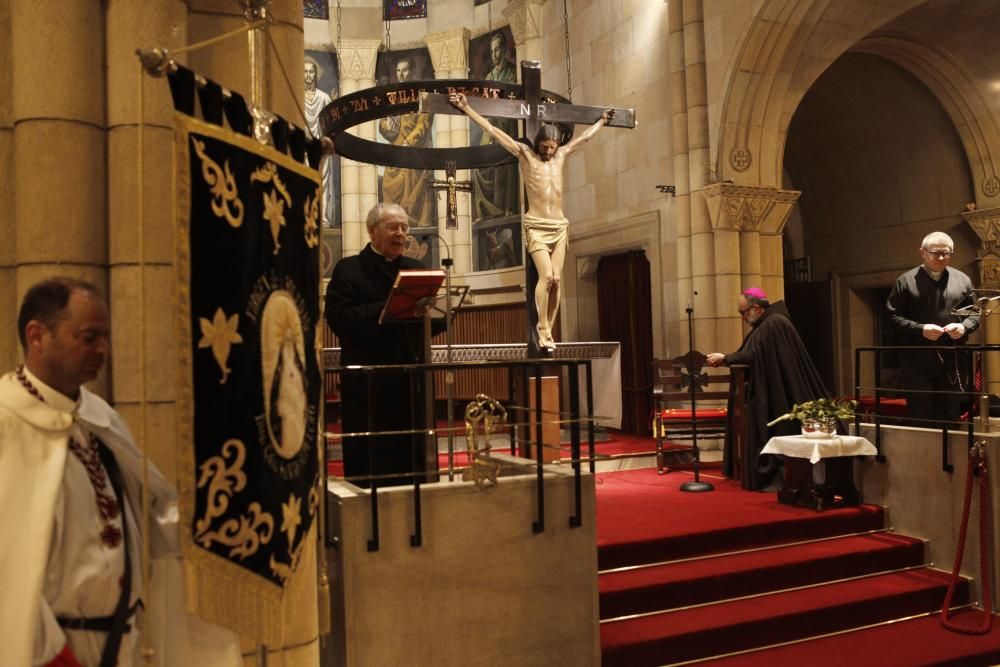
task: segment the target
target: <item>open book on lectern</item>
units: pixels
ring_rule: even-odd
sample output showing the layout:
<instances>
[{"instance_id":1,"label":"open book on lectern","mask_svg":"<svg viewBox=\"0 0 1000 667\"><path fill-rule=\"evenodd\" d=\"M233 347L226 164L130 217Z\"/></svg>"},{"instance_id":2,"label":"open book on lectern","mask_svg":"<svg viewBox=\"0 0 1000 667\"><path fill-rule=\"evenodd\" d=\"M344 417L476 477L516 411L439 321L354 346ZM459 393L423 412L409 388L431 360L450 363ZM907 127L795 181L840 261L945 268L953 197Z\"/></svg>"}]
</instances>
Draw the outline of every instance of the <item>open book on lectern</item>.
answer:
<instances>
[{"instance_id":1,"label":"open book on lectern","mask_svg":"<svg viewBox=\"0 0 1000 667\"><path fill-rule=\"evenodd\" d=\"M386 321L419 319L422 315L417 309L423 300L427 298L435 299L445 278L445 271L438 269L416 270L409 270L403 269L398 272L392 289L379 318L380 325Z\"/></svg>"}]
</instances>

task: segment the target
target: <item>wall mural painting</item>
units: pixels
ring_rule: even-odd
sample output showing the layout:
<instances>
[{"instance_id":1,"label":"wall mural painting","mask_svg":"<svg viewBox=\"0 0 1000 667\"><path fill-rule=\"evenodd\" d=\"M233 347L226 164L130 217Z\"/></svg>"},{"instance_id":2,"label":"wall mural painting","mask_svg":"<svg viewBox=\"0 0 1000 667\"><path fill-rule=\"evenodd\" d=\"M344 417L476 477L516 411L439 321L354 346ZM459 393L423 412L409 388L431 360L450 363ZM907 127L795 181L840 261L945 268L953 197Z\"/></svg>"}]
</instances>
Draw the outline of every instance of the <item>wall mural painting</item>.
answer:
<instances>
[{"instance_id":1,"label":"wall mural painting","mask_svg":"<svg viewBox=\"0 0 1000 667\"><path fill-rule=\"evenodd\" d=\"M427 16L427 0L383 0L383 20L401 20L408 19L423 18Z\"/></svg>"},{"instance_id":2,"label":"wall mural painting","mask_svg":"<svg viewBox=\"0 0 1000 667\"><path fill-rule=\"evenodd\" d=\"M426 268L440 268L439 258L440 254L438 237L431 235L437 233L437 227L421 228L411 228L410 233L407 239L407 244L403 254L418 261Z\"/></svg>"},{"instance_id":3,"label":"wall mural painting","mask_svg":"<svg viewBox=\"0 0 1000 667\"><path fill-rule=\"evenodd\" d=\"M520 213L518 171L515 164L494 168L473 170L472 218L474 225L479 222ZM516 57L513 36L509 26L505 26L470 41L469 53L470 77L479 80L489 80L510 83L517 83ZM477 125L470 122L470 145L480 145L493 142ZM519 129L516 121L509 119L492 119L495 125L517 139Z\"/></svg>"},{"instance_id":4,"label":"wall mural painting","mask_svg":"<svg viewBox=\"0 0 1000 667\"><path fill-rule=\"evenodd\" d=\"M379 199L386 202L397 203L405 209L410 218L410 228L437 230L436 197L428 186L433 179L433 171L379 166ZM386 85L401 82L434 79L434 73L428 50L423 48L379 53L376 67L376 85ZM433 115L413 113L383 118L377 122L377 141L401 146L418 147L431 147Z\"/></svg>"},{"instance_id":5,"label":"wall mural painting","mask_svg":"<svg viewBox=\"0 0 1000 667\"><path fill-rule=\"evenodd\" d=\"M473 225L473 271L489 271L522 266L524 250L520 217L516 215L504 218L496 218Z\"/></svg>"},{"instance_id":6,"label":"wall mural painting","mask_svg":"<svg viewBox=\"0 0 1000 667\"><path fill-rule=\"evenodd\" d=\"M305 54L304 76L305 96L305 113L309 128L316 137L320 133L318 117L321 111L338 94L339 84L339 67L336 52L306 49ZM322 225L326 239L326 230L335 230L339 237L341 227L340 188L341 169L339 156L333 155L324 159L321 169L324 194L322 217Z\"/></svg>"},{"instance_id":7,"label":"wall mural painting","mask_svg":"<svg viewBox=\"0 0 1000 667\"><path fill-rule=\"evenodd\" d=\"M314 19L329 20L329 6L327 0L304 0L303 7L304 13L304 17Z\"/></svg>"},{"instance_id":8,"label":"wall mural painting","mask_svg":"<svg viewBox=\"0 0 1000 667\"><path fill-rule=\"evenodd\" d=\"M324 229L321 236L320 251L320 264L321 276L324 281L331 279L333 267L342 256L342 238L340 230L336 230Z\"/></svg>"}]
</instances>

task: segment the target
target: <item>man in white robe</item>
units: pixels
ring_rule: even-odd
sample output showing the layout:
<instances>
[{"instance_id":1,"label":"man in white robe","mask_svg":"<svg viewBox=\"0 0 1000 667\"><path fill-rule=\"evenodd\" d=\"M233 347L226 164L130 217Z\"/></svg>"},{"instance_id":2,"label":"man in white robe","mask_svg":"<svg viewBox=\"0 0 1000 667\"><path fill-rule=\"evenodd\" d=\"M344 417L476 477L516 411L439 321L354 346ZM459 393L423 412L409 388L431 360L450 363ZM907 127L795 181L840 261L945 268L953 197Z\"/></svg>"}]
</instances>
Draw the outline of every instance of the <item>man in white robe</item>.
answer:
<instances>
[{"instance_id":1,"label":"man in white robe","mask_svg":"<svg viewBox=\"0 0 1000 667\"><path fill-rule=\"evenodd\" d=\"M34 286L25 294L17 324L25 358L24 365L0 378L0 586L0 640L3 646L3 665L95 666L136 664L145 605L172 635L159 637L156 664L241 664L236 636L183 615L178 582L156 588L174 599L168 611L162 598L142 602L142 526L143 458L121 417L105 401L81 386L96 377L109 351L109 321L107 307L92 285L68 279L50 279ZM176 492L150 462L146 490L150 497L150 551L154 558L178 553ZM121 638L118 650L104 648L114 634ZM153 571L179 574L179 567L159 567ZM111 630L117 623L125 632Z\"/></svg>"}]
</instances>

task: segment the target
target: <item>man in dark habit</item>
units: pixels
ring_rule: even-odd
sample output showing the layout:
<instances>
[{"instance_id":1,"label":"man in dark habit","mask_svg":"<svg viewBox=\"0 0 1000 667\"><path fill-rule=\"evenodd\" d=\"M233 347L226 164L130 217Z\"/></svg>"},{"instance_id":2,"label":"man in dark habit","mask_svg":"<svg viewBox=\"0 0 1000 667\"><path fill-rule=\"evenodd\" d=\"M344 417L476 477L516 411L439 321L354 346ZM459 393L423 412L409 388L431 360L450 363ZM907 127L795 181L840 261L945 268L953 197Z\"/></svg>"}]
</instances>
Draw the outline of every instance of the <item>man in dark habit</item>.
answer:
<instances>
[{"instance_id":1,"label":"man in dark habit","mask_svg":"<svg viewBox=\"0 0 1000 667\"><path fill-rule=\"evenodd\" d=\"M744 488L760 490L775 490L781 482L781 462L778 457L759 454L771 436L798 434L800 426L797 422L787 420L768 428L768 422L786 413L794 404L830 396L812 362L782 300L771 304L761 288L748 288L739 296L738 307L740 316L751 328L739 349L730 354L712 353L707 358L709 366L744 364L749 366L746 399L746 431L745 454L739 475ZM731 438L727 437L723 472L730 477L736 476L734 452L730 451Z\"/></svg>"},{"instance_id":2,"label":"man in dark habit","mask_svg":"<svg viewBox=\"0 0 1000 667\"><path fill-rule=\"evenodd\" d=\"M366 221L370 242L358 255L344 258L335 265L325 298L325 319L341 342L341 366L423 363L425 345L421 320L379 323L379 318L400 269L425 269L420 263L403 255L409 231L407 212L396 204L379 203L369 212ZM371 398L365 374L345 372L340 377L343 433L401 431L425 429L423 372L415 373L411 382L410 374L400 371L373 372ZM424 433L345 437L343 445L344 473L354 485L370 487L369 477L376 477L378 487L413 483L413 473L424 470ZM444 330L444 321L434 320L433 334ZM374 452L374 469L369 466L369 449Z\"/></svg>"},{"instance_id":3,"label":"man in dark habit","mask_svg":"<svg viewBox=\"0 0 1000 667\"><path fill-rule=\"evenodd\" d=\"M979 314L955 315L951 312L957 307L971 304L972 280L964 273L949 266L955 248L951 237L942 232L932 232L923 239L920 249L922 264L898 277L887 301L887 308L893 328L897 331L897 345L922 346L928 350L900 350L901 384L905 389L919 390L906 394L908 416L912 426L957 428L963 397L961 392L970 390L970 368L969 357L960 353L956 346L962 345L980 325Z\"/></svg>"}]
</instances>

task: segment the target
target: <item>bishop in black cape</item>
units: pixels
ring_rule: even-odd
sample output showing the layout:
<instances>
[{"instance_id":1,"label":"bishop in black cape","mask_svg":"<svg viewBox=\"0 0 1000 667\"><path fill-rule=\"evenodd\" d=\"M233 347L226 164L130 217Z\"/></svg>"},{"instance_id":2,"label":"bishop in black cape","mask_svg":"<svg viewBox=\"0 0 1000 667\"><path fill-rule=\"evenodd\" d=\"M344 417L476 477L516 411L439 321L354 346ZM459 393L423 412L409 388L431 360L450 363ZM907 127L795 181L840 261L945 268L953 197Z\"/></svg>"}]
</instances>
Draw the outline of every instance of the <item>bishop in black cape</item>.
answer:
<instances>
[{"instance_id":1,"label":"bishop in black cape","mask_svg":"<svg viewBox=\"0 0 1000 667\"><path fill-rule=\"evenodd\" d=\"M778 301L766 308L759 318L751 324L751 329L738 351L725 355L726 366L744 364L749 366L746 400L746 449L741 471L735 469L736 454L730 449L733 438L727 436L723 472L728 477L739 476L744 488L762 490L775 484L781 465L777 457L759 454L770 438L779 435L794 435L800 433L800 424L793 420L786 420L768 428L768 422L786 413L794 404L830 396L809 356L804 344L790 319L788 311L783 301ZM732 393L728 412L733 413Z\"/></svg>"}]
</instances>

